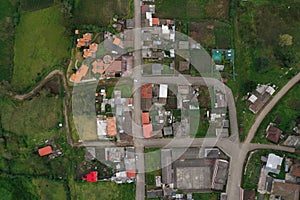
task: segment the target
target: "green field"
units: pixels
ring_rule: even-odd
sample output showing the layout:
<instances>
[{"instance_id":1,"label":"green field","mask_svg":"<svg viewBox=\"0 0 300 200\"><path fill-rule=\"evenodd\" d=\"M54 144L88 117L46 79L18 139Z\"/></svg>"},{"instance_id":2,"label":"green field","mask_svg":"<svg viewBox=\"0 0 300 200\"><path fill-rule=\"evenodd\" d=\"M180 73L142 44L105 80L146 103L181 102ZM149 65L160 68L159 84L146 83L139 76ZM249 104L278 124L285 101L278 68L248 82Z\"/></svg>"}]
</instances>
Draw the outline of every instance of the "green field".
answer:
<instances>
[{"instance_id":1,"label":"green field","mask_svg":"<svg viewBox=\"0 0 300 200\"><path fill-rule=\"evenodd\" d=\"M229 1L227 0L186 0L188 1L176 0L171 1L169 0L155 0L156 8L156 16L162 18L169 18L183 20L191 20L212 19L229 19Z\"/></svg>"},{"instance_id":2,"label":"green field","mask_svg":"<svg viewBox=\"0 0 300 200\"><path fill-rule=\"evenodd\" d=\"M50 96L49 92L42 90L39 97L35 97L30 100L27 100L21 103L13 101L2 105L1 114L1 121L3 129L9 132L15 133L20 136L31 136L38 141L41 140L43 135L46 137L53 136L52 130L58 128L58 123L63 121L62 114L62 103L59 98L54 96Z\"/></svg>"},{"instance_id":3,"label":"green field","mask_svg":"<svg viewBox=\"0 0 300 200\"><path fill-rule=\"evenodd\" d=\"M49 7L54 4L54 0L23 0L19 3L21 3L21 7L22 11L32 11L41 9Z\"/></svg>"},{"instance_id":4,"label":"green field","mask_svg":"<svg viewBox=\"0 0 300 200\"><path fill-rule=\"evenodd\" d=\"M266 143L270 143L270 142L266 140L265 135L266 137L265 131L267 127L270 122L275 123L278 128L282 130L283 130L283 134L286 136L289 134L293 133L292 129L296 126L296 119L300 117L300 101L299 97L300 91L300 85L299 83L293 87L278 103L267 116L263 121L258 130L253 140L253 142Z\"/></svg>"},{"instance_id":5,"label":"green field","mask_svg":"<svg viewBox=\"0 0 300 200\"><path fill-rule=\"evenodd\" d=\"M135 184L123 184L119 185L115 183L111 182L98 182L96 183L76 183L75 188L74 194L73 195L73 199L84 200L88 199L91 200L98 200L96 199L107 200L118 199L127 200L131 200L135 199Z\"/></svg>"},{"instance_id":6,"label":"green field","mask_svg":"<svg viewBox=\"0 0 300 200\"><path fill-rule=\"evenodd\" d=\"M78 25L79 24L89 24L101 26L106 26L109 24L113 17L117 16L120 17L124 17L128 15L129 15L129 8L130 4L134 1L122 0L75 0L74 19L74 23Z\"/></svg>"},{"instance_id":7,"label":"green field","mask_svg":"<svg viewBox=\"0 0 300 200\"><path fill-rule=\"evenodd\" d=\"M0 81L5 80L10 80L12 75L12 70L13 56L14 54L13 49L13 45L14 23L14 18L15 8L13 3L9 0L0 0L0 28L1 26L0 33L0 71L1 69L0 77Z\"/></svg>"},{"instance_id":8,"label":"green field","mask_svg":"<svg viewBox=\"0 0 300 200\"><path fill-rule=\"evenodd\" d=\"M249 91L249 83L253 82L254 84L273 83L281 88L293 75L300 71L299 65L297 66L300 56L300 47L296 41L299 41L300 21L299 23L300 14L298 10L299 5L293 1L288 0L280 2L260 1L243 2L239 1L235 3L234 34L234 39L236 54L235 68L236 74L236 81L229 80L228 84L231 88L237 100L237 113L244 113L238 116L240 127L241 139L244 139L254 120L255 116L246 108L246 102L242 100L243 96ZM293 38L293 44L290 46L279 46L279 34L290 34ZM257 62L262 59L265 62ZM290 9L286 8L290 5Z\"/></svg>"},{"instance_id":9,"label":"green field","mask_svg":"<svg viewBox=\"0 0 300 200\"><path fill-rule=\"evenodd\" d=\"M41 200L54 200L56 199L63 200L67 199L66 189L62 183L45 179L35 179L32 181L35 186L37 189L37 194L40 196Z\"/></svg>"},{"instance_id":10,"label":"green field","mask_svg":"<svg viewBox=\"0 0 300 200\"><path fill-rule=\"evenodd\" d=\"M34 85L47 73L53 69L56 65L60 65L64 59L68 58L69 39L67 37L68 32L64 26L64 19L59 6L55 6L49 8L22 14L21 17L20 22L16 29L15 42L14 50L15 50L13 78L12 83L15 88L20 91L26 90Z\"/></svg>"}]
</instances>

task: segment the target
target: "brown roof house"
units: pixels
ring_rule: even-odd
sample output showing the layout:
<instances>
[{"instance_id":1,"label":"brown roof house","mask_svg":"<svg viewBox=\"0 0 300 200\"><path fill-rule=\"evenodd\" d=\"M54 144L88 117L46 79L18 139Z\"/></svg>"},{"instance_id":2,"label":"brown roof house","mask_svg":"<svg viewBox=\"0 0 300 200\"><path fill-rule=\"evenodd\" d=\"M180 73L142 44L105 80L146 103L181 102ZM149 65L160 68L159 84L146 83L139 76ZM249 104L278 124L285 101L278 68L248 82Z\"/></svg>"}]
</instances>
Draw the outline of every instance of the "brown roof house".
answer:
<instances>
[{"instance_id":1,"label":"brown roof house","mask_svg":"<svg viewBox=\"0 0 300 200\"><path fill-rule=\"evenodd\" d=\"M267 140L268 140L274 143L278 143L279 140L282 133L282 131L274 126L272 125L274 124L270 123L267 128L266 131L266 136Z\"/></svg>"},{"instance_id":2,"label":"brown roof house","mask_svg":"<svg viewBox=\"0 0 300 200\"><path fill-rule=\"evenodd\" d=\"M291 173L293 176L300 177L300 164L295 164L293 165L292 165L291 169Z\"/></svg>"},{"instance_id":3,"label":"brown roof house","mask_svg":"<svg viewBox=\"0 0 300 200\"><path fill-rule=\"evenodd\" d=\"M296 184L292 184L288 183L278 182L274 181L273 188L272 187L272 192L271 194L276 196L279 197L281 198L279 199L290 200L299 200L300 198L299 194L300 190L300 185Z\"/></svg>"}]
</instances>

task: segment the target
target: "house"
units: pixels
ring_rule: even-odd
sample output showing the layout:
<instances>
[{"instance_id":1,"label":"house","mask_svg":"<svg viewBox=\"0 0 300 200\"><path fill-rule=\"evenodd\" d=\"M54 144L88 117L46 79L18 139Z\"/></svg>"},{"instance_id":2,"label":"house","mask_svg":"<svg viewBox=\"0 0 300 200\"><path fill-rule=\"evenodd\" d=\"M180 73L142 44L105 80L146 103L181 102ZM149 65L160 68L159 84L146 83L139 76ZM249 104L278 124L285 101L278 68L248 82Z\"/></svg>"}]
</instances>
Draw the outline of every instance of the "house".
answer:
<instances>
[{"instance_id":1,"label":"house","mask_svg":"<svg viewBox=\"0 0 300 200\"><path fill-rule=\"evenodd\" d=\"M189 69L189 67L190 63L186 61L180 61L179 64L179 72L186 71L190 70Z\"/></svg>"},{"instance_id":2,"label":"house","mask_svg":"<svg viewBox=\"0 0 300 200\"><path fill-rule=\"evenodd\" d=\"M251 104L249 106L249 110L255 114L259 112L267 102L273 94L274 94L275 90L273 86L265 85L261 85L259 84L256 89L254 93L248 98L248 100Z\"/></svg>"},{"instance_id":3,"label":"house","mask_svg":"<svg viewBox=\"0 0 300 200\"><path fill-rule=\"evenodd\" d=\"M173 135L173 131L171 126L168 126L163 128L163 132L164 136L168 136Z\"/></svg>"},{"instance_id":4,"label":"house","mask_svg":"<svg viewBox=\"0 0 300 200\"><path fill-rule=\"evenodd\" d=\"M284 141L283 145L289 146L297 148L300 148L300 136L295 136L292 135L288 136L288 138Z\"/></svg>"},{"instance_id":5,"label":"house","mask_svg":"<svg viewBox=\"0 0 300 200\"><path fill-rule=\"evenodd\" d=\"M93 68L92 71L94 74L98 73L103 74L105 70L104 69L104 64L103 60L99 59L96 59L92 64Z\"/></svg>"},{"instance_id":6,"label":"house","mask_svg":"<svg viewBox=\"0 0 300 200\"><path fill-rule=\"evenodd\" d=\"M38 150L39 156L44 156L49 155L53 153L52 147L50 145L42 148L41 148Z\"/></svg>"},{"instance_id":7,"label":"house","mask_svg":"<svg viewBox=\"0 0 300 200\"><path fill-rule=\"evenodd\" d=\"M113 36L113 40L114 38L113 43L114 45L118 46L122 43L121 42L120 38L119 38L115 36Z\"/></svg>"},{"instance_id":8,"label":"house","mask_svg":"<svg viewBox=\"0 0 300 200\"><path fill-rule=\"evenodd\" d=\"M150 122L150 117L149 112L143 112L142 115L142 124L144 125L145 124L149 124Z\"/></svg>"},{"instance_id":9,"label":"house","mask_svg":"<svg viewBox=\"0 0 300 200\"><path fill-rule=\"evenodd\" d=\"M152 91L153 85L151 84L146 84L142 86L141 90L141 94L142 98L146 98L148 99L150 98L151 100L152 96Z\"/></svg>"},{"instance_id":10,"label":"house","mask_svg":"<svg viewBox=\"0 0 300 200\"><path fill-rule=\"evenodd\" d=\"M78 48L86 46L88 46L88 45L92 38L92 34L90 33L85 33L82 37L82 38L77 39L77 46Z\"/></svg>"},{"instance_id":11,"label":"house","mask_svg":"<svg viewBox=\"0 0 300 200\"><path fill-rule=\"evenodd\" d=\"M258 187L257 191L261 194L270 194L272 189L273 183L273 178L268 175L268 171L267 171L265 166L263 167L262 168L260 174L258 185Z\"/></svg>"},{"instance_id":12,"label":"house","mask_svg":"<svg viewBox=\"0 0 300 200\"><path fill-rule=\"evenodd\" d=\"M274 143L278 143L279 140L282 133L282 131L274 126L272 125L274 124L270 123L267 128L266 131L266 136L267 140L268 140Z\"/></svg>"},{"instance_id":13,"label":"house","mask_svg":"<svg viewBox=\"0 0 300 200\"><path fill-rule=\"evenodd\" d=\"M135 19L126 19L126 24L125 24L127 29L133 29L135 25L134 20Z\"/></svg>"},{"instance_id":14,"label":"house","mask_svg":"<svg viewBox=\"0 0 300 200\"><path fill-rule=\"evenodd\" d=\"M156 26L160 25L160 19L158 18L152 18L152 25L156 25Z\"/></svg>"},{"instance_id":15,"label":"house","mask_svg":"<svg viewBox=\"0 0 300 200\"><path fill-rule=\"evenodd\" d=\"M88 174L87 174L85 178L81 178L84 180L88 182L97 182L98 178L97 177L98 173L97 175L97 171L93 171L91 172Z\"/></svg>"},{"instance_id":16,"label":"house","mask_svg":"<svg viewBox=\"0 0 300 200\"><path fill-rule=\"evenodd\" d=\"M153 127L152 124L144 124L143 127L143 134L145 138L151 138L152 136Z\"/></svg>"},{"instance_id":17,"label":"house","mask_svg":"<svg viewBox=\"0 0 300 200\"><path fill-rule=\"evenodd\" d=\"M166 84L160 84L159 91L159 98L167 98L168 90L168 85Z\"/></svg>"},{"instance_id":18,"label":"house","mask_svg":"<svg viewBox=\"0 0 300 200\"><path fill-rule=\"evenodd\" d=\"M120 60L114 60L105 70L105 74L108 76L115 76L121 73L122 71L122 61Z\"/></svg>"},{"instance_id":19,"label":"house","mask_svg":"<svg viewBox=\"0 0 300 200\"><path fill-rule=\"evenodd\" d=\"M135 178L136 176L136 170L126 170L126 176L129 178Z\"/></svg>"},{"instance_id":20,"label":"house","mask_svg":"<svg viewBox=\"0 0 300 200\"><path fill-rule=\"evenodd\" d=\"M107 128L106 126L107 132L107 136L109 137L113 137L117 135L116 119L115 117L108 117L107 120Z\"/></svg>"},{"instance_id":21,"label":"house","mask_svg":"<svg viewBox=\"0 0 300 200\"><path fill-rule=\"evenodd\" d=\"M162 183L165 184L170 184L174 182L173 177L172 166L172 153L171 149L161 149L161 160L162 178Z\"/></svg>"},{"instance_id":22,"label":"house","mask_svg":"<svg viewBox=\"0 0 300 200\"><path fill-rule=\"evenodd\" d=\"M291 168L291 173L293 176L300 177L300 164L293 164Z\"/></svg>"},{"instance_id":23,"label":"house","mask_svg":"<svg viewBox=\"0 0 300 200\"><path fill-rule=\"evenodd\" d=\"M83 52L83 57L86 58L92 58L94 54L92 53L95 53L89 50L91 49L84 49Z\"/></svg>"},{"instance_id":24,"label":"house","mask_svg":"<svg viewBox=\"0 0 300 200\"><path fill-rule=\"evenodd\" d=\"M272 193L271 194L275 196L281 198L279 199L290 200L299 200L300 198L299 194L300 192L300 185L296 184L287 183L276 181L275 181L273 185Z\"/></svg>"},{"instance_id":25,"label":"house","mask_svg":"<svg viewBox=\"0 0 300 200\"><path fill-rule=\"evenodd\" d=\"M229 162L226 160L220 159L216 159L215 161L214 170L212 178L212 181L211 188L215 190L219 190L219 191L223 190L225 185L226 185L227 175L228 174Z\"/></svg>"},{"instance_id":26,"label":"house","mask_svg":"<svg viewBox=\"0 0 300 200\"><path fill-rule=\"evenodd\" d=\"M243 195L242 200L256 200L256 194L255 190L251 189L243 189L245 190L241 190L243 191Z\"/></svg>"},{"instance_id":27,"label":"house","mask_svg":"<svg viewBox=\"0 0 300 200\"><path fill-rule=\"evenodd\" d=\"M271 172L277 174L281 173L280 172L281 167L283 159L283 158L272 153L271 152L268 156L268 158L266 166L266 171Z\"/></svg>"},{"instance_id":28,"label":"house","mask_svg":"<svg viewBox=\"0 0 300 200\"><path fill-rule=\"evenodd\" d=\"M83 79L81 78L85 77L89 69L89 67L87 65L83 64L82 65L71 77L71 81L76 82L74 83L78 83Z\"/></svg>"}]
</instances>

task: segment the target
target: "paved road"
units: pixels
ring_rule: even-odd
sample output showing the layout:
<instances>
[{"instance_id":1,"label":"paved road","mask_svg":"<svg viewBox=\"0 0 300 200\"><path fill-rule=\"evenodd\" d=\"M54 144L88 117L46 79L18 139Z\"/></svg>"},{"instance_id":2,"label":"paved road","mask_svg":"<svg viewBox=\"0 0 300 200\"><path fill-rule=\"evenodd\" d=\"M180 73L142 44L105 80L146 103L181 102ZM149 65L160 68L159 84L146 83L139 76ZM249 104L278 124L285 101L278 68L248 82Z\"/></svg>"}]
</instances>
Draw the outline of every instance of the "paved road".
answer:
<instances>
[{"instance_id":1,"label":"paved road","mask_svg":"<svg viewBox=\"0 0 300 200\"><path fill-rule=\"evenodd\" d=\"M263 120L272 109L283 96L296 84L300 81L300 73L299 73L291 79L274 97L263 109L258 115L248 134L247 138L245 141L245 143L250 143Z\"/></svg>"},{"instance_id":2,"label":"paved road","mask_svg":"<svg viewBox=\"0 0 300 200\"><path fill-rule=\"evenodd\" d=\"M136 154L138 158L136 162L137 173L136 186L136 200L145 200L145 169L144 146L136 140L143 137L142 133L141 122L141 114L140 110L141 106L141 92L139 87L136 81L134 81L133 88L133 97L134 99L133 104L134 108L132 124L132 128L134 139L134 143ZM142 65L142 57L140 49L142 45L141 42L141 9L140 5L141 1L139 0L134 0L134 14L135 14L134 18L135 22L134 37L134 50L135 48L134 57L134 66L133 75L135 80L139 80L141 76L141 72L138 67Z\"/></svg>"}]
</instances>

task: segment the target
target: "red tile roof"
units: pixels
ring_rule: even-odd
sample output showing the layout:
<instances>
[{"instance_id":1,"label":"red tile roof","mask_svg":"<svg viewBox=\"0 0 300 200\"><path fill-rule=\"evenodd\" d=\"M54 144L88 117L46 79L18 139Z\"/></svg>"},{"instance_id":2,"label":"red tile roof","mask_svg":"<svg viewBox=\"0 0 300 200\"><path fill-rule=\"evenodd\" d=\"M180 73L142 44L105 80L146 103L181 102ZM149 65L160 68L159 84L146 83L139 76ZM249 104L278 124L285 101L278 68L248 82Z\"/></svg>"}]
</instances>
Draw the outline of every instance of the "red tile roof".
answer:
<instances>
[{"instance_id":1,"label":"red tile roof","mask_svg":"<svg viewBox=\"0 0 300 200\"><path fill-rule=\"evenodd\" d=\"M85 176L87 177L85 178L82 179L85 180L88 182L97 182L98 178L97 180L97 172L95 171L91 172Z\"/></svg>"},{"instance_id":2,"label":"red tile roof","mask_svg":"<svg viewBox=\"0 0 300 200\"><path fill-rule=\"evenodd\" d=\"M152 24L155 25L159 25L160 23L159 18L152 18Z\"/></svg>"},{"instance_id":3,"label":"red tile roof","mask_svg":"<svg viewBox=\"0 0 300 200\"><path fill-rule=\"evenodd\" d=\"M115 117L111 117L107 118L107 136L112 137L117 135L117 132L116 121Z\"/></svg>"},{"instance_id":4,"label":"red tile roof","mask_svg":"<svg viewBox=\"0 0 300 200\"><path fill-rule=\"evenodd\" d=\"M153 129L152 124L144 124L143 127L143 134L145 138L151 138L152 137L152 133Z\"/></svg>"},{"instance_id":5,"label":"red tile roof","mask_svg":"<svg viewBox=\"0 0 300 200\"><path fill-rule=\"evenodd\" d=\"M152 98L152 84L145 84L147 85L143 85L141 89L141 92L142 98Z\"/></svg>"},{"instance_id":6,"label":"red tile roof","mask_svg":"<svg viewBox=\"0 0 300 200\"><path fill-rule=\"evenodd\" d=\"M98 49L98 44L96 43L91 43L93 44L89 45L89 50L92 51L97 51Z\"/></svg>"},{"instance_id":7,"label":"red tile roof","mask_svg":"<svg viewBox=\"0 0 300 200\"><path fill-rule=\"evenodd\" d=\"M53 153L52 148L51 146L45 146L47 147L40 148L38 151L38 152L40 156L45 156Z\"/></svg>"},{"instance_id":8,"label":"red tile roof","mask_svg":"<svg viewBox=\"0 0 300 200\"><path fill-rule=\"evenodd\" d=\"M136 170L127 170L126 173L127 177L130 178L135 178L136 176Z\"/></svg>"},{"instance_id":9,"label":"red tile roof","mask_svg":"<svg viewBox=\"0 0 300 200\"><path fill-rule=\"evenodd\" d=\"M143 112L142 115L142 124L149 124L150 122L150 117L149 112Z\"/></svg>"}]
</instances>

